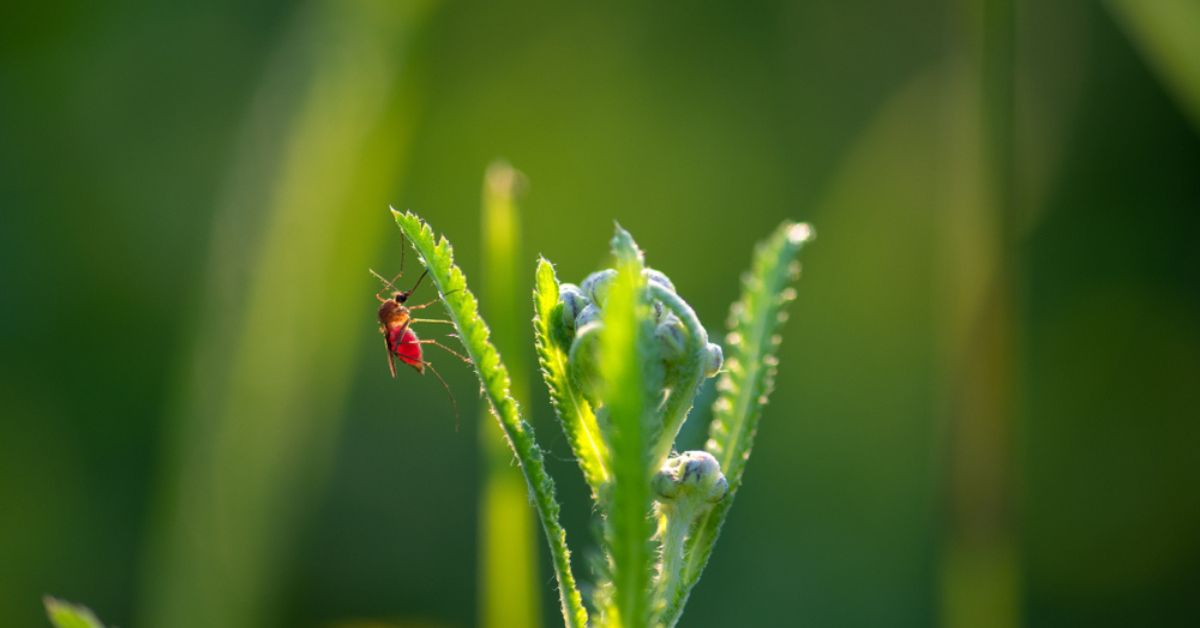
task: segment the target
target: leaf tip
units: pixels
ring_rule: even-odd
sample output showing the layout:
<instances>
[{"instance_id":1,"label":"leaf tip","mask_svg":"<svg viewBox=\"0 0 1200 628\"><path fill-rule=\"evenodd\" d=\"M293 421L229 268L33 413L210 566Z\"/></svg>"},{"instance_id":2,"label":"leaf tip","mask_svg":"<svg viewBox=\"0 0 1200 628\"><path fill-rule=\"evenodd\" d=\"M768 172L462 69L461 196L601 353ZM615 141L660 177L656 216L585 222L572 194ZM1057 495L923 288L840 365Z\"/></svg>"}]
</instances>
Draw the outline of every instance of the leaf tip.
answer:
<instances>
[{"instance_id":1,"label":"leaf tip","mask_svg":"<svg viewBox=\"0 0 1200 628\"><path fill-rule=\"evenodd\" d=\"M797 245L812 241L816 235L810 224L806 223L794 223L787 228L786 235L790 244Z\"/></svg>"},{"instance_id":2,"label":"leaf tip","mask_svg":"<svg viewBox=\"0 0 1200 628\"><path fill-rule=\"evenodd\" d=\"M623 260L635 263L640 266L644 264L644 255L631 234L618 223L614 220L614 235L611 241L611 246L612 252L618 260Z\"/></svg>"},{"instance_id":3,"label":"leaf tip","mask_svg":"<svg viewBox=\"0 0 1200 628\"><path fill-rule=\"evenodd\" d=\"M54 597L50 595L44 595L42 601L48 617L55 628L103 628L103 624L98 620L91 610L83 606L71 603Z\"/></svg>"}]
</instances>

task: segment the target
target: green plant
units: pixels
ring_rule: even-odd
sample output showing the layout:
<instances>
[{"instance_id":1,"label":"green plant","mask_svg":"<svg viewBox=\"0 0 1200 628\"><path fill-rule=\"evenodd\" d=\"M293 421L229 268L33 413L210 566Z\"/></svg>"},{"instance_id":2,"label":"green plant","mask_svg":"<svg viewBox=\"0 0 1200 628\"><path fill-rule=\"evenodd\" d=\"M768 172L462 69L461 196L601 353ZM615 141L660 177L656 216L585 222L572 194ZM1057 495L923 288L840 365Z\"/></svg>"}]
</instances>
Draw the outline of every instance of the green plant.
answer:
<instances>
[{"instance_id":1,"label":"green plant","mask_svg":"<svg viewBox=\"0 0 1200 628\"><path fill-rule=\"evenodd\" d=\"M74 604L45 595L43 602L48 617L55 628L104 628L104 626L89 609L83 606Z\"/></svg>"},{"instance_id":2,"label":"green plant","mask_svg":"<svg viewBox=\"0 0 1200 628\"><path fill-rule=\"evenodd\" d=\"M534 294L534 328L539 363L557 415L582 472L603 525L600 541L603 558L596 566L596 586L587 611L573 572L565 532L559 522L555 487L533 433L510 392L510 380L461 270L454 263L451 245L416 214L392 211L397 223L421 258L477 371L489 406L520 465L549 545L559 589L562 613L566 626L674 626L707 561L742 479L761 413L773 385L780 326L785 319L784 308L796 295L791 287L799 272L795 257L812 232L806 225L784 222L757 250L740 298L731 309L726 349L709 341L708 332L665 274L645 266L644 256L628 232L618 227L612 242L615 267L594 273L577 286L559 282L549 261L538 260ZM721 374L707 450L673 453L673 446L703 380Z\"/></svg>"}]
</instances>

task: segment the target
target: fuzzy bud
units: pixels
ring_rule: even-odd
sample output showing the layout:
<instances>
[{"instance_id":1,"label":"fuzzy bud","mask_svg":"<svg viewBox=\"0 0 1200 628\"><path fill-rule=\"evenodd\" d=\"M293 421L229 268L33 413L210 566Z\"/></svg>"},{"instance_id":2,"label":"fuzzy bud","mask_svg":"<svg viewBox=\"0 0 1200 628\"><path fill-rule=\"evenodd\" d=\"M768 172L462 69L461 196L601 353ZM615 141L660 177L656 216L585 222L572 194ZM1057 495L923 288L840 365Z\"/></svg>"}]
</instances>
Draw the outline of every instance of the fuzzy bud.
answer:
<instances>
[{"instance_id":1,"label":"fuzzy bud","mask_svg":"<svg viewBox=\"0 0 1200 628\"><path fill-rule=\"evenodd\" d=\"M723 364L723 351L721 346L715 343L708 343L705 349L706 358L705 365L705 377L714 377L720 370Z\"/></svg>"},{"instance_id":2,"label":"fuzzy bud","mask_svg":"<svg viewBox=\"0 0 1200 628\"><path fill-rule=\"evenodd\" d=\"M568 365L569 375L586 399L594 405L598 404L598 396L602 387L599 372L599 354L603 323L596 321L580 326L574 340L571 345L568 358Z\"/></svg>"},{"instance_id":3,"label":"fuzzy bud","mask_svg":"<svg viewBox=\"0 0 1200 628\"><path fill-rule=\"evenodd\" d=\"M605 302L612 283L617 278L617 271L614 269L605 269L590 274L582 283L581 287L586 296L595 304L603 306Z\"/></svg>"},{"instance_id":4,"label":"fuzzy bud","mask_svg":"<svg viewBox=\"0 0 1200 628\"><path fill-rule=\"evenodd\" d=\"M688 451L669 458L660 472L655 475L652 481L652 486L661 501L671 502L678 506L708 504L718 503L728 493L728 483L716 459L710 454L704 451Z\"/></svg>"},{"instance_id":5,"label":"fuzzy bud","mask_svg":"<svg viewBox=\"0 0 1200 628\"><path fill-rule=\"evenodd\" d=\"M578 314L575 320L576 329L581 329L590 323L597 322L601 320L602 313L599 307L594 303L590 303L585 306Z\"/></svg>"},{"instance_id":6,"label":"fuzzy bud","mask_svg":"<svg viewBox=\"0 0 1200 628\"><path fill-rule=\"evenodd\" d=\"M641 275L649 282L656 283L662 286L674 294L676 292L675 288L668 276L660 271L650 268L644 268Z\"/></svg>"},{"instance_id":7,"label":"fuzzy bud","mask_svg":"<svg viewBox=\"0 0 1200 628\"><path fill-rule=\"evenodd\" d=\"M559 287L559 297L563 307L563 318L574 322L580 313L591 302L577 285L565 283Z\"/></svg>"},{"instance_id":8,"label":"fuzzy bud","mask_svg":"<svg viewBox=\"0 0 1200 628\"><path fill-rule=\"evenodd\" d=\"M686 330L681 320L673 314L667 313L660 324L655 328L655 336L661 349L663 358L669 361L673 361L684 355L687 345Z\"/></svg>"}]
</instances>

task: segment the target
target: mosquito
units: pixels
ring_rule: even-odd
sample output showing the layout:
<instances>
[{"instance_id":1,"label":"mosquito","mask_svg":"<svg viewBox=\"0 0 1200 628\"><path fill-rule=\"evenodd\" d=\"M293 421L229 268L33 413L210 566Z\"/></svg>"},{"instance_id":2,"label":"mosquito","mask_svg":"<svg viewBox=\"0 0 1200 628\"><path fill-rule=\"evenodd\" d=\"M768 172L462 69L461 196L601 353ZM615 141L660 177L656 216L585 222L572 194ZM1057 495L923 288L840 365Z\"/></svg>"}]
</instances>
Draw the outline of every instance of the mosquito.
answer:
<instances>
[{"instance_id":1,"label":"mosquito","mask_svg":"<svg viewBox=\"0 0 1200 628\"><path fill-rule=\"evenodd\" d=\"M427 367L438 379L452 401L456 417L456 427L458 422L457 402L446 381L430 361L425 359L423 344L438 347L468 364L472 364L470 359L435 339L421 339L413 329L413 325L419 323L444 324L454 325L450 320L430 318L416 318L413 314L436 303L438 299L416 305L408 305L408 300L421 284L428 273L428 269L424 270L409 290L396 289L395 282L403 276L404 258L404 246L401 250L401 272L390 280L371 269L370 273L382 282L390 295L386 297L379 293L375 295L380 304L378 310L379 328L385 342L389 368L392 378L397 377L396 360L413 368L422 375Z\"/></svg>"}]
</instances>

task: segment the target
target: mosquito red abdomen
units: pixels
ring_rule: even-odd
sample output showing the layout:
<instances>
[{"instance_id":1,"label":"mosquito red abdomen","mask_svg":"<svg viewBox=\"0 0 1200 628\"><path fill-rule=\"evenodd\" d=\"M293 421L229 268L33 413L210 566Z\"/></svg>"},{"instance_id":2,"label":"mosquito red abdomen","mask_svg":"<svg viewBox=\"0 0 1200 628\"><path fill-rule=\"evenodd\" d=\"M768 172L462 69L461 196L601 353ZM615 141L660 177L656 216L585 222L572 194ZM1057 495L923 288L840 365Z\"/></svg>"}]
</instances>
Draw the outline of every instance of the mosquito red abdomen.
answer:
<instances>
[{"instance_id":1,"label":"mosquito red abdomen","mask_svg":"<svg viewBox=\"0 0 1200 628\"><path fill-rule=\"evenodd\" d=\"M423 373L425 364L423 358L422 346L417 335L411 328L406 326L396 328L389 333L389 347L393 354L406 364Z\"/></svg>"}]
</instances>

